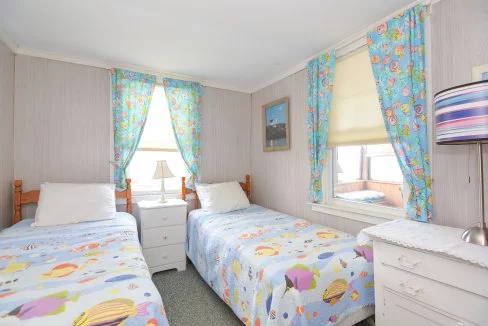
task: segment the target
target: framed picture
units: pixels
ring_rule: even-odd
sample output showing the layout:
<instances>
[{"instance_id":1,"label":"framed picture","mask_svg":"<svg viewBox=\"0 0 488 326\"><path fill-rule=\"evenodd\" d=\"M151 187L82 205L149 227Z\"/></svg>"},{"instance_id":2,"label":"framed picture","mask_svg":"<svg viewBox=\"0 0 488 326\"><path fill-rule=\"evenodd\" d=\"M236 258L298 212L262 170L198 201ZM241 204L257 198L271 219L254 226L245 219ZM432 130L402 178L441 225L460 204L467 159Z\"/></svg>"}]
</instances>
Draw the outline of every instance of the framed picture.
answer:
<instances>
[{"instance_id":1,"label":"framed picture","mask_svg":"<svg viewBox=\"0 0 488 326\"><path fill-rule=\"evenodd\" d=\"M286 150L290 149L289 116L289 97L284 97L263 106L263 149L265 152Z\"/></svg>"}]
</instances>

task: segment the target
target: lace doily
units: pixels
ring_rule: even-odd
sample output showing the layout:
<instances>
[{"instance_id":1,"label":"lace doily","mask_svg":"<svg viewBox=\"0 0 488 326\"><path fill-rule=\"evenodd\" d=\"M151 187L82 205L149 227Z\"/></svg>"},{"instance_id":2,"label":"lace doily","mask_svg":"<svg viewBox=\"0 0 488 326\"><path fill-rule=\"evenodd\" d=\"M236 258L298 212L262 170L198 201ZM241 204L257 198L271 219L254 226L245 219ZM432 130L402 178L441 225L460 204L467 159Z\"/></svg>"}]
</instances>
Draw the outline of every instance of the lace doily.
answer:
<instances>
[{"instance_id":1,"label":"lace doily","mask_svg":"<svg viewBox=\"0 0 488 326\"><path fill-rule=\"evenodd\" d=\"M357 236L357 240L360 245L366 244L375 239L379 239L406 247L443 254L478 265L484 268L488 269L488 247L467 243L462 240L461 236L464 230L460 229L406 220L395 220L390 222L373 226L362 230Z\"/></svg>"}]
</instances>

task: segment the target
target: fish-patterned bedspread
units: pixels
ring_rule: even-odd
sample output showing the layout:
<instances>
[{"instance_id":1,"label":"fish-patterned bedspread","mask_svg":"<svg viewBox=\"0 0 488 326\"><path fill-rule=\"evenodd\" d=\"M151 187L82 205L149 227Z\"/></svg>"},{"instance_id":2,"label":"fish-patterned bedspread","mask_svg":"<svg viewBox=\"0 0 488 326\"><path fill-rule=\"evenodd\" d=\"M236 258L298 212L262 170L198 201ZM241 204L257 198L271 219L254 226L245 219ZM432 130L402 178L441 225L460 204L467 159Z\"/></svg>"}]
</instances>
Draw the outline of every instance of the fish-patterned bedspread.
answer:
<instances>
[{"instance_id":1,"label":"fish-patterned bedspread","mask_svg":"<svg viewBox=\"0 0 488 326\"><path fill-rule=\"evenodd\" d=\"M153 283L139 245L136 221L132 215L125 213L118 213L115 219L51 227L31 227L32 219L24 220L0 233L0 325L10 325L20 323L24 325L72 325L76 326L93 325L168 325L160 294Z\"/></svg>"},{"instance_id":2,"label":"fish-patterned bedspread","mask_svg":"<svg viewBox=\"0 0 488 326\"><path fill-rule=\"evenodd\" d=\"M373 260L372 248L368 246L359 246L353 236L330 228L255 205L247 209L219 214L212 214L202 210L194 210L190 214L187 226L187 253L201 275L212 288L232 309L245 325L333 325L340 322L348 315L364 307L374 305Z\"/></svg>"}]
</instances>

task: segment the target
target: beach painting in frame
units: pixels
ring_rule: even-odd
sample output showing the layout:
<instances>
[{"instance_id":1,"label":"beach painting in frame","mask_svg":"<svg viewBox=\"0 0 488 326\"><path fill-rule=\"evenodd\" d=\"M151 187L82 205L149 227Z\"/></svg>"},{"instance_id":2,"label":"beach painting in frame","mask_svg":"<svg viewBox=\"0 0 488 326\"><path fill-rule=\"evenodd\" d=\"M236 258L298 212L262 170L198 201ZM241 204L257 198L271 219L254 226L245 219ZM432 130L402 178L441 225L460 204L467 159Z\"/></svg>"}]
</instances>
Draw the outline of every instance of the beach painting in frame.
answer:
<instances>
[{"instance_id":1,"label":"beach painting in frame","mask_svg":"<svg viewBox=\"0 0 488 326\"><path fill-rule=\"evenodd\" d=\"M263 106L263 149L265 152L287 150L290 148L289 119L289 97L284 97Z\"/></svg>"}]
</instances>

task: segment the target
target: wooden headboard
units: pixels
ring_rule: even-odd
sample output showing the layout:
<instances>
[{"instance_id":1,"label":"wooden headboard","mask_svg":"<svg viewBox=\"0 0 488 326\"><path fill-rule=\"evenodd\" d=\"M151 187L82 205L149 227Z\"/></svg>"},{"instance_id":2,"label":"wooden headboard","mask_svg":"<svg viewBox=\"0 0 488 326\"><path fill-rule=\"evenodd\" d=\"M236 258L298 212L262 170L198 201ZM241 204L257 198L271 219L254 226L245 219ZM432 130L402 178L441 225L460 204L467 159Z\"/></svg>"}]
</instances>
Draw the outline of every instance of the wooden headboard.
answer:
<instances>
[{"instance_id":1,"label":"wooden headboard","mask_svg":"<svg viewBox=\"0 0 488 326\"><path fill-rule=\"evenodd\" d=\"M22 192L22 180L14 180L14 209L13 224L19 223L22 219L21 206L27 204L37 203L39 199L40 190L33 190L26 192ZM132 201L131 180L129 177L126 181L127 185L127 189L123 191L115 191L116 198L126 199L126 210L128 213L132 213Z\"/></svg>"},{"instance_id":2,"label":"wooden headboard","mask_svg":"<svg viewBox=\"0 0 488 326\"><path fill-rule=\"evenodd\" d=\"M198 196L195 190L194 190L187 188L185 182L186 178L182 176L182 200L186 200L187 195L191 194L195 194L195 200L194 209L198 208L199 203ZM239 182L239 183L246 194L246 195L250 201L251 199L251 179L250 175L246 175L245 178L245 182Z\"/></svg>"}]
</instances>

